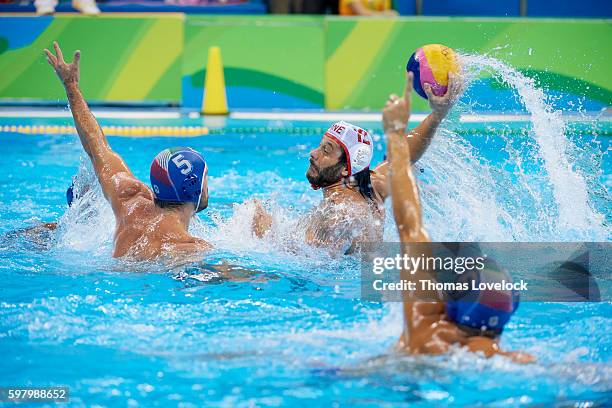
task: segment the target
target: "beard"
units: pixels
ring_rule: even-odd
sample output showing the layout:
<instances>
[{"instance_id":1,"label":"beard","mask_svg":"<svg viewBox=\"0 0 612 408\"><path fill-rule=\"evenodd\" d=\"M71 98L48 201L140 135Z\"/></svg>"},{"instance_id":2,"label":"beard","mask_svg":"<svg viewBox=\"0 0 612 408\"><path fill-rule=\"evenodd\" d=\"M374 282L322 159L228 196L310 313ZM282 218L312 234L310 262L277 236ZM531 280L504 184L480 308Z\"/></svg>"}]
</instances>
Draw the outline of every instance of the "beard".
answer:
<instances>
[{"instance_id":1,"label":"beard","mask_svg":"<svg viewBox=\"0 0 612 408\"><path fill-rule=\"evenodd\" d=\"M321 169L311 162L310 166L306 174L306 177L313 187L319 188L323 188L331 185L337 182L342 179L342 173L345 167L344 163L340 162L322 169Z\"/></svg>"}]
</instances>

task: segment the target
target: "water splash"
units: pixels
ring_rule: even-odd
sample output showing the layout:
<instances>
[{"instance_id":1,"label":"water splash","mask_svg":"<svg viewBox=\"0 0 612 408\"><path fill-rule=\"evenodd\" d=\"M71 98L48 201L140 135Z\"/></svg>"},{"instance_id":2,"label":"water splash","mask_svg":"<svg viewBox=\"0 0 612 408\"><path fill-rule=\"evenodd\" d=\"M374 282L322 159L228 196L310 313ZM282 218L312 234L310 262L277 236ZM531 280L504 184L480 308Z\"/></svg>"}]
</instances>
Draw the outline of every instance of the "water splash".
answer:
<instances>
[{"instance_id":1,"label":"water splash","mask_svg":"<svg viewBox=\"0 0 612 408\"><path fill-rule=\"evenodd\" d=\"M483 129L477 144L489 144L493 146L476 148L461 132L457 113L470 113L477 101L459 104L438 134L431 147L418 165L424 169L421 185L427 223L435 239L509 241L608 240L611 234L604 215L598 211L593 191L600 189L602 153L586 143L580 148L569 138L562 112L554 110L545 92L536 86L535 81L500 61L489 56L463 55L461 59L468 85L484 74L512 88L531 116L531 122L518 129L508 126ZM491 151L502 152L502 157L492 157Z\"/></svg>"},{"instance_id":2,"label":"water splash","mask_svg":"<svg viewBox=\"0 0 612 408\"><path fill-rule=\"evenodd\" d=\"M113 253L113 240L115 221L111 207L106 201L89 159L82 157L78 172L74 179L74 198L73 203L58 221L58 248L63 248L87 252L93 255L100 255L107 256Z\"/></svg>"},{"instance_id":3,"label":"water splash","mask_svg":"<svg viewBox=\"0 0 612 408\"><path fill-rule=\"evenodd\" d=\"M576 144L567 134L572 132L571 126L566 125L562 113L553 109L551 100L535 81L502 62L489 56L462 55L461 59L468 83L476 82L482 74L510 87L531 115L531 122L526 124L485 126L478 135L465 137L465 128L460 122L459 113L472 113L477 101L461 101L446 121L417 167L423 171L420 177L426 222L434 239L441 240L531 241L594 240L608 240L612 234L603 214L610 201L607 186L601 182L602 153L587 142ZM210 187L213 203L209 221L195 221L191 231L196 235L208 239L223 249L240 252L288 254L320 252L304 246L298 220L321 199L309 189L307 183L285 178L269 171L251 171L244 175L230 169L220 176L210 178ZM111 251L114 221L94 179L93 186L62 218L63 232L61 243L69 247L98 251ZM251 186L246 193L267 200L274 217L274 234L262 239L254 238L250 230L253 209L247 204L235 205L245 199L245 186ZM397 236L391 214L387 206L385 241L397 241ZM78 183L92 183L93 174L88 164L81 167Z\"/></svg>"},{"instance_id":4,"label":"water splash","mask_svg":"<svg viewBox=\"0 0 612 408\"><path fill-rule=\"evenodd\" d=\"M81 357L65 370L78 373L82 367L101 367L84 380L64 374L65 384L88 391L87 398L101 405L113 400L95 397L94 391L131 393L145 405L158 396L138 394L162 377L180 398L217 401L210 391L225 395L232 388L236 403L255 403L265 383L267 392L288 397L289 391L316 394L329 406L343 390L354 401L406 402L421 401L424 406L461 403L476 405L484 392L494 392L500 406L516 404L515 396L524 394L527 403L558 401L560 395L589 398L593 389L609 393L612 375L607 366L610 339L603 331L595 343L592 334L610 325L608 304L572 305L524 304L505 332L502 345L510 349L524 349L537 355L540 362L526 370L502 358L486 360L460 351L443 357L406 358L403 365L372 366L371 357L387 351L396 341L403 322L401 304L390 304L379 307L359 301L358 263L345 257L335 258L303 244L298 223L300 216L320 200L320 195L310 191L307 183L265 171L255 171L245 175L232 170L210 180L214 209L192 225L192 232L213 242L227 254L214 253L206 259L228 259L245 267L263 265L264 272L280 276L258 287L250 282L238 285L180 284L165 275L94 273L112 270L112 265L98 262L111 256L114 220L88 163L81 168L77 181L77 192L84 192L60 221L57 256L41 255L48 263L28 260L14 266L11 258L4 267L7 283L0 312L4 333L19 341L19 350L8 355L7 371L22 381L23 363L12 358L25 348L40 361L49 361L39 350L57 348L59 356L80 353ZM552 136L543 138L534 124L521 129L484 128L477 143L463 135L456 113L471 107L462 105L451 116L418 167L425 171L420 176L427 222L435 239L531 240L597 239L610 235L593 204L600 164L598 157L567 140L550 151L541 148L542 143L554 144L567 128L546 129ZM253 207L248 203L232 205L254 195L267 200L274 217L274 234L259 240L250 233ZM589 192L579 207L588 214L572 220L574 190L564 190L548 173L559 168L577 176ZM35 273L50 271L49 279L15 282L13 271L35 264ZM117 361L126 380L97 374ZM63 260L76 251L73 263L92 273L89 277L79 269L64 268ZM387 240L398 240L389 210L386 223ZM61 270L78 270L78 280L52 277ZM342 296L346 289L336 292L333 288L344 285L353 290L349 299ZM482 64L473 70L491 69L496 77L506 75ZM43 364L37 372L44 376L53 367ZM560 367L559 356L574 348ZM242 378L252 378L253 388L246 388ZM506 393L499 393L499 381L506 383ZM285 399L274 402L291 404L299 401ZM23 287L36 298L23 297ZM538 392L524 392L527 383ZM552 113L542 100L544 114ZM206 390L206 395L193 394L195 390ZM278 373L289 374L280 382ZM368 359L363 370L358 363ZM261 162L252 168L266 168ZM155 264L149 271L160 271ZM557 153L564 157L554 162Z\"/></svg>"},{"instance_id":5,"label":"water splash","mask_svg":"<svg viewBox=\"0 0 612 408\"><path fill-rule=\"evenodd\" d=\"M521 100L531 115L531 121L533 128L533 136L536 141L539 152L544 161L544 166L549 175L558 207L560 229L587 229L594 224L599 225L603 219L590 208L588 191L585 179L575 170L570 162L570 142L565 136L565 123L562 116L562 112L553 110L544 91L536 86L535 80L522 74L515 69L491 57L477 56L465 56L464 60L469 69L476 67L484 67L518 92Z\"/></svg>"}]
</instances>

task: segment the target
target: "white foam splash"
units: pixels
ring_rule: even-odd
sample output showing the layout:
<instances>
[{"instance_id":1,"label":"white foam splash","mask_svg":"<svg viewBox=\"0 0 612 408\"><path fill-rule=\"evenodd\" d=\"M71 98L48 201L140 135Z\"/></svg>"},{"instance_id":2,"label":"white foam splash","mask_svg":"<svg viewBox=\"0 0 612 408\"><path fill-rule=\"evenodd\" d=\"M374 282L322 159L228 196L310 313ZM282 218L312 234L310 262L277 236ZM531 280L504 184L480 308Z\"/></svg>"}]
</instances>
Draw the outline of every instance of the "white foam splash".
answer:
<instances>
[{"instance_id":1,"label":"white foam splash","mask_svg":"<svg viewBox=\"0 0 612 408\"><path fill-rule=\"evenodd\" d=\"M57 247L66 248L89 253L95 255L102 255L107 256L112 254L115 223L114 215L110 206L105 199L90 162L87 158L81 158L81 164L78 172L74 179L74 198L73 203L59 220L58 225L58 236Z\"/></svg>"},{"instance_id":2,"label":"white foam splash","mask_svg":"<svg viewBox=\"0 0 612 408\"><path fill-rule=\"evenodd\" d=\"M428 151L416 166L425 172L419 175L426 221L433 239L456 241L523 241L608 240L611 234L604 217L594 206L592 190L598 182L601 158L579 148L565 136L566 128L561 112L553 110L544 91L536 86L535 81L500 61L488 56L462 55L462 62L468 82L476 80L483 73L511 87L531 114L532 122L519 137L500 134L488 136L502 139L507 157L502 165L487 160L458 130L458 110L470 110L472 106L459 105L439 131ZM194 221L191 229L194 234L209 240L219 248L230 251L277 255L321 253L303 243L304 231L298 220L320 200L319 194L311 192L306 181L289 180L269 171L255 172L241 175L230 169L221 176L209 178L211 195L227 202L241 202L252 193L251 183L258 186L256 196L265 200L273 218L272 233L260 240L250 232L254 208L250 203L234 204L228 216L229 208L211 209L207 212L213 222ZM88 163L81 167L77 181L77 189L85 185L93 185L61 219L62 245L84 251L111 252L114 219ZM385 241L398 241L389 205L385 227ZM511 172L500 166L513 165Z\"/></svg>"},{"instance_id":3,"label":"white foam splash","mask_svg":"<svg viewBox=\"0 0 612 408\"><path fill-rule=\"evenodd\" d=\"M566 125L561 111L553 109L548 97L541 88L537 87L534 79L523 75L517 70L492 57L482 56L463 56L464 61L472 69L478 67L483 68L501 80L515 89L525 107L531 115L531 123L533 127L531 135L536 140L536 145L553 188L553 192L558 210L558 226L560 234L574 236L576 232L592 230L596 233L601 233L600 228L605 218L594 209L589 196L587 183L584 175L575 169L572 160L577 148L566 136Z\"/></svg>"}]
</instances>

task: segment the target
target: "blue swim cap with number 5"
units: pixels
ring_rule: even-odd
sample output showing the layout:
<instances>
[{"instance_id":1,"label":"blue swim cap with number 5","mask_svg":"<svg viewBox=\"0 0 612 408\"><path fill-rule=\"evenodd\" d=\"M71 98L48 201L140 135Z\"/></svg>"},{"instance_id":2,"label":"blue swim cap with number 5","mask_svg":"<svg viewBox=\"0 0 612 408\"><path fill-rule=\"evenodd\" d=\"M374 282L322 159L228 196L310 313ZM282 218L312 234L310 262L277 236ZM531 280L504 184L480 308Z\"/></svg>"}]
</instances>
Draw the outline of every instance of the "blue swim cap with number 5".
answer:
<instances>
[{"instance_id":1,"label":"blue swim cap with number 5","mask_svg":"<svg viewBox=\"0 0 612 408\"><path fill-rule=\"evenodd\" d=\"M185 147L176 147L166 149L159 153L152 162L150 170L150 180L156 200L181 203L192 202L198 207L204 186L204 181L206 170L206 164L202 155L191 148Z\"/></svg>"}]
</instances>

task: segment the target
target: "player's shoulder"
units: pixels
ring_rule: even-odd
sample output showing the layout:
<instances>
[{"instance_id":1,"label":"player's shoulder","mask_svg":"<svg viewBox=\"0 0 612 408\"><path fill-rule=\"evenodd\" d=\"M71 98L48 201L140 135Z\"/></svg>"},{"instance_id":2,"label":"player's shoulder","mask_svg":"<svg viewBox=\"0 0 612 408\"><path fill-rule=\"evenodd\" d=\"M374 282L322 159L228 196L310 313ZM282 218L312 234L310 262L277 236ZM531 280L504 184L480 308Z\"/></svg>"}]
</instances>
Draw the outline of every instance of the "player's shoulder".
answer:
<instances>
[{"instance_id":1,"label":"player's shoulder","mask_svg":"<svg viewBox=\"0 0 612 408\"><path fill-rule=\"evenodd\" d=\"M375 197L378 201L384 201L389 194L388 179L388 162L385 161L378 166L372 171L370 176L372 189L374 193Z\"/></svg>"},{"instance_id":2,"label":"player's shoulder","mask_svg":"<svg viewBox=\"0 0 612 408\"><path fill-rule=\"evenodd\" d=\"M153 199L153 195L149 187L129 173L125 172L120 172L113 175L112 179L118 199L122 201L128 200L137 196L141 196L152 201Z\"/></svg>"}]
</instances>

